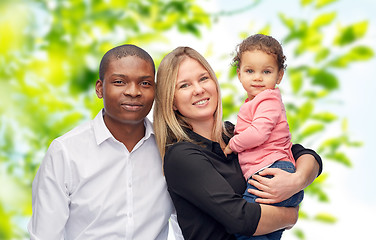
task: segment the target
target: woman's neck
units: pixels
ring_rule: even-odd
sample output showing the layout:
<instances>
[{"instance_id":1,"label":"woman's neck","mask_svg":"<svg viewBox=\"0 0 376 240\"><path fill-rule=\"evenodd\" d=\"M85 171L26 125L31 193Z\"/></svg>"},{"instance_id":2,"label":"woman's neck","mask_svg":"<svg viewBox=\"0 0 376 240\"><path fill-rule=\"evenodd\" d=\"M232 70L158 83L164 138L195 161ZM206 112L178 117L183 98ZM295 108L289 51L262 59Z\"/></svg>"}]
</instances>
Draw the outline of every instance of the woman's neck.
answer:
<instances>
[{"instance_id":1,"label":"woman's neck","mask_svg":"<svg viewBox=\"0 0 376 240\"><path fill-rule=\"evenodd\" d=\"M214 123L214 119L211 120L203 121L202 121L198 123L190 123L192 127L194 132L210 140L214 141L214 139L212 139L212 134Z\"/></svg>"}]
</instances>

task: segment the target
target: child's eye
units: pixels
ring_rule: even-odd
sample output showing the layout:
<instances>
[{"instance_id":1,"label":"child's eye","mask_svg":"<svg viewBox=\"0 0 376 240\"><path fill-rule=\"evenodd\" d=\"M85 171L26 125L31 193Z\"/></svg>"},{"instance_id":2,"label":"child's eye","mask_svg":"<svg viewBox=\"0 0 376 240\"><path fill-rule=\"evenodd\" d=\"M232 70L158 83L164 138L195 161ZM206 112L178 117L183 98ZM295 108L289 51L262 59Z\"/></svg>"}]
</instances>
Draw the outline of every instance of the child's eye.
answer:
<instances>
[{"instance_id":1,"label":"child's eye","mask_svg":"<svg viewBox=\"0 0 376 240\"><path fill-rule=\"evenodd\" d=\"M269 70L265 70L264 73L266 74L270 74L272 72Z\"/></svg>"},{"instance_id":2,"label":"child's eye","mask_svg":"<svg viewBox=\"0 0 376 240\"><path fill-rule=\"evenodd\" d=\"M246 70L247 73L251 73L255 72L251 69Z\"/></svg>"}]
</instances>

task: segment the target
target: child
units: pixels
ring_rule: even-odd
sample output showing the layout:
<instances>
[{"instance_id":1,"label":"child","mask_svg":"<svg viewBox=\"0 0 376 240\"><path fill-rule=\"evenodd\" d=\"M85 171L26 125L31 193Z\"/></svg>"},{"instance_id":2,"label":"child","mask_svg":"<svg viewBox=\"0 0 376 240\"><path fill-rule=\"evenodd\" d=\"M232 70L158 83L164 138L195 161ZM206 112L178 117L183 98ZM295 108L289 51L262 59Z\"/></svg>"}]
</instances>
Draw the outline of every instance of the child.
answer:
<instances>
[{"instance_id":1,"label":"child","mask_svg":"<svg viewBox=\"0 0 376 240\"><path fill-rule=\"evenodd\" d=\"M233 61L237 68L237 75L244 88L247 92L248 98L241 107L239 112L235 129L235 134L224 151L226 155L237 151L241 168L245 178L250 179L255 174L266 168L279 168L289 172L295 172L295 162L291 150L292 144L284 106L282 102L280 91L275 85L280 83L284 74L285 64L285 58L281 45L273 37L260 34L256 34L249 37L242 42L238 47L237 55L234 57ZM274 205L278 206L295 207L302 201L304 193L301 191L290 198L280 203ZM283 229L263 236L251 237L253 239L280 239L283 231ZM248 192L247 189L255 187L248 183L247 188L244 194L244 199L251 202L255 202L256 196ZM251 238L240 235L238 239L249 239Z\"/></svg>"}]
</instances>

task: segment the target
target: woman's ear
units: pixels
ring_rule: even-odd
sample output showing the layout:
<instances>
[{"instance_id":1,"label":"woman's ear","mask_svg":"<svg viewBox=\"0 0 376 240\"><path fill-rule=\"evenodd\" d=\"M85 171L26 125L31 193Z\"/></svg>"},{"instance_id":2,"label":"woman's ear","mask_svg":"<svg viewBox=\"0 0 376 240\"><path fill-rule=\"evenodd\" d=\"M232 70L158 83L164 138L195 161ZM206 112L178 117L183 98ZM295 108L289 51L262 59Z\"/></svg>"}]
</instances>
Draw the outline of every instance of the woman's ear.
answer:
<instances>
[{"instance_id":1,"label":"woman's ear","mask_svg":"<svg viewBox=\"0 0 376 240\"><path fill-rule=\"evenodd\" d=\"M96 87L95 85L96 93L96 94L99 99L103 98L103 81L99 79L96 82Z\"/></svg>"}]
</instances>

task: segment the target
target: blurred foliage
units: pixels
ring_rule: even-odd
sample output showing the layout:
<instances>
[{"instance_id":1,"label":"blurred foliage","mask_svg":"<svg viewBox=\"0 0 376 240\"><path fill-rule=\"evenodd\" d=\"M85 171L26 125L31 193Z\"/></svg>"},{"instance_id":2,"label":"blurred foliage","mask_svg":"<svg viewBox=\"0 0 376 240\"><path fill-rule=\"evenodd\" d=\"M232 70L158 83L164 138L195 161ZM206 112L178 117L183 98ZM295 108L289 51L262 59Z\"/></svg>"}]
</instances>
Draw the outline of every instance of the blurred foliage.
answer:
<instances>
[{"instance_id":1,"label":"blurred foliage","mask_svg":"<svg viewBox=\"0 0 376 240\"><path fill-rule=\"evenodd\" d=\"M166 34L172 31L197 37L201 37L201 28L208 28L211 24L210 16L193 0L180 1L158 0L141 1L131 0L78 1L74 0L1 0L0 5L0 65L0 85L1 110L0 125L0 174L1 178L0 201L0 239L27 238L26 229L21 229L20 225L25 226L31 214L31 183L47 148L51 141L74 127L81 122L93 118L102 106L102 102L96 98L94 87L98 76L98 67L100 59L106 51L115 46L126 43L133 43L140 46L152 44L169 45L169 40Z\"/></svg>"},{"instance_id":2,"label":"blurred foliage","mask_svg":"<svg viewBox=\"0 0 376 240\"><path fill-rule=\"evenodd\" d=\"M169 46L171 33L185 34L198 38L221 17L228 17L246 11L251 11L256 5L263 4L261 0L250 1L249 5L238 10L227 12L209 13L200 7L199 2L192 0L179 1L161 0L88 0L84 1L70 0L1 0L0 5L0 98L0 177L0 239L16 239L27 238L25 226L31 214L31 184L40 163L50 142L82 122L92 118L102 106L102 102L96 98L94 88L100 59L106 51L115 46L126 43L133 43L140 46ZM287 59L311 59L310 64L303 64L308 61L294 61L295 65L289 65L283 81L291 83L288 91L282 87L284 97L289 95L291 100L285 101L293 140L308 146L317 144L317 149L323 158L350 167L351 161L346 154L346 148L361 146L361 142L355 141L349 136L346 119L342 119L330 110L318 109L316 103L326 101L339 89L341 81L337 76L338 71L347 68L351 63L370 60L375 55L370 47L358 43L366 36L368 29L368 22L364 21L344 26L335 22L337 14L325 9L336 0L300 0L301 7L310 9L316 16L313 20L295 19L280 12L279 18L288 31L283 40L285 46L292 46L294 55ZM235 115L244 97L243 89L235 87L236 69L230 68L228 80L221 83L221 87L230 94L223 95L224 117L229 118ZM329 173L323 173L305 192L321 202L330 201L324 186ZM310 217L303 208L300 213L301 218L330 223L337 221L330 213L320 213ZM333 28L334 23L338 26L330 43L324 40L326 28ZM336 126L340 128L340 134L323 140L325 133ZM151 54L157 62L165 52L158 49ZM272 25L267 25L256 32L272 34ZM302 239L305 233L297 228L295 235ZM241 38L247 37L249 32L240 33Z\"/></svg>"}]
</instances>

